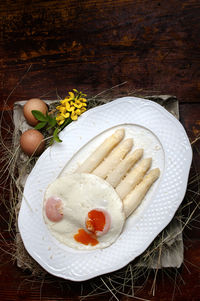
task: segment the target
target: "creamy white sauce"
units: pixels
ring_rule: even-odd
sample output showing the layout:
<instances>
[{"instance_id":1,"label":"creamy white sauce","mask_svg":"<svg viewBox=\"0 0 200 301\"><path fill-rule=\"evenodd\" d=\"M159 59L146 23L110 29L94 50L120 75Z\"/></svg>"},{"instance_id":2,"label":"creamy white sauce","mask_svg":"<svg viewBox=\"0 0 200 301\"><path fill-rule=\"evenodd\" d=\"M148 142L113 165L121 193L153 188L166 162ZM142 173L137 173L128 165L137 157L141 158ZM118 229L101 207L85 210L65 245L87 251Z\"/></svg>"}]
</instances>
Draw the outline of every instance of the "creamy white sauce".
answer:
<instances>
[{"instance_id":1,"label":"creamy white sauce","mask_svg":"<svg viewBox=\"0 0 200 301\"><path fill-rule=\"evenodd\" d=\"M72 248L89 250L91 249L104 248L112 244L119 236L122 230L125 220L122 203L118 195L110 184L95 175L89 174L79 174L73 173L57 179L47 188L45 195L43 215L48 228L51 233L56 239ZM88 214L88 212L96 208L101 208L105 210L110 214L111 220L111 226L108 232L98 238L99 243L95 246L87 245L78 242L73 238L80 228L87 230L85 224L85 220ZM45 203L51 196L59 198L62 200L63 208L63 219L58 222L51 222L47 217L45 213Z\"/></svg>"}]
</instances>

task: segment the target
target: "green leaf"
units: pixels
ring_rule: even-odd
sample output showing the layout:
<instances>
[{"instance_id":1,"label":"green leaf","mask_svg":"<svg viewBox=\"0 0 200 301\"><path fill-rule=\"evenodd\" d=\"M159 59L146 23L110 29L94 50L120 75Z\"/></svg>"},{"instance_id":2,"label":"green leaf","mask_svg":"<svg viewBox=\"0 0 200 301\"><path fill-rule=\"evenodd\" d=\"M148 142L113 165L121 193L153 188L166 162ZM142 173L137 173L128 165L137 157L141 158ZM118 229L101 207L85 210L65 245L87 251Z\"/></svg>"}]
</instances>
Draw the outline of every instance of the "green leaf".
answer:
<instances>
[{"instance_id":1,"label":"green leaf","mask_svg":"<svg viewBox=\"0 0 200 301\"><path fill-rule=\"evenodd\" d=\"M34 128L38 130L44 128L46 126L47 122L45 121L41 121L43 122L39 122Z\"/></svg>"},{"instance_id":2,"label":"green leaf","mask_svg":"<svg viewBox=\"0 0 200 301\"><path fill-rule=\"evenodd\" d=\"M55 126L55 124L52 124L48 123L47 131L48 130L53 129Z\"/></svg>"},{"instance_id":3,"label":"green leaf","mask_svg":"<svg viewBox=\"0 0 200 301\"><path fill-rule=\"evenodd\" d=\"M61 126L61 128L60 126L61 130L65 128L66 126L72 122L71 118L67 118Z\"/></svg>"},{"instance_id":4,"label":"green leaf","mask_svg":"<svg viewBox=\"0 0 200 301\"><path fill-rule=\"evenodd\" d=\"M50 114L49 115L47 111L45 116L47 121L48 121L52 118Z\"/></svg>"},{"instance_id":5,"label":"green leaf","mask_svg":"<svg viewBox=\"0 0 200 301\"><path fill-rule=\"evenodd\" d=\"M49 131L51 129L53 128L51 127L53 126L49 125L46 130Z\"/></svg>"},{"instance_id":6,"label":"green leaf","mask_svg":"<svg viewBox=\"0 0 200 301\"><path fill-rule=\"evenodd\" d=\"M51 138L48 145L50 146L53 145L54 142L54 138Z\"/></svg>"},{"instance_id":7,"label":"green leaf","mask_svg":"<svg viewBox=\"0 0 200 301\"><path fill-rule=\"evenodd\" d=\"M46 120L48 121L49 125L51 125L53 127L57 124L56 119L56 117L55 116L51 117L52 116L47 113L46 114Z\"/></svg>"},{"instance_id":8,"label":"green leaf","mask_svg":"<svg viewBox=\"0 0 200 301\"><path fill-rule=\"evenodd\" d=\"M31 111L33 115L37 120L42 121L47 121L47 119L45 115L41 112L37 110L33 110Z\"/></svg>"},{"instance_id":9,"label":"green leaf","mask_svg":"<svg viewBox=\"0 0 200 301\"><path fill-rule=\"evenodd\" d=\"M48 120L49 123L51 127L54 127L57 123L55 118L52 118Z\"/></svg>"},{"instance_id":10,"label":"green leaf","mask_svg":"<svg viewBox=\"0 0 200 301\"><path fill-rule=\"evenodd\" d=\"M57 128L54 130L53 137L55 141L60 143L61 142L63 141L58 137L58 134L60 130L61 129Z\"/></svg>"},{"instance_id":11,"label":"green leaf","mask_svg":"<svg viewBox=\"0 0 200 301\"><path fill-rule=\"evenodd\" d=\"M62 141L58 136L59 135L54 135L54 140L59 143L63 142Z\"/></svg>"}]
</instances>

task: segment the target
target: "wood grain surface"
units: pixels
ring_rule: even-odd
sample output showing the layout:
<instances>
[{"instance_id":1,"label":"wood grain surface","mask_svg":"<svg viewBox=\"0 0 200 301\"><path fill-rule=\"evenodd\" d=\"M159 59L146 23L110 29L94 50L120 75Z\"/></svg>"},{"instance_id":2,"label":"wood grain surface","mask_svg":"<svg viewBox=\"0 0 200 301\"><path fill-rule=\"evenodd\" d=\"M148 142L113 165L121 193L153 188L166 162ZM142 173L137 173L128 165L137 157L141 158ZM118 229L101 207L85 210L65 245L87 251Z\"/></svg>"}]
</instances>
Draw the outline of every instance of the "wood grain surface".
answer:
<instances>
[{"instance_id":1,"label":"wood grain surface","mask_svg":"<svg viewBox=\"0 0 200 301\"><path fill-rule=\"evenodd\" d=\"M113 93L126 95L131 92L141 95L170 94L176 96L180 102L180 119L187 132L191 142L195 141L200 134L200 2L196 0L164 0L160 1L136 0L96 0L56 0L48 1L6 0L0 2L0 97L1 129L4 139L11 140L11 135L5 130L8 126L12 127L12 108L15 101L24 100L34 97L40 97L46 99L55 99L58 95L64 97L68 91L74 88L84 91L91 96L116 86ZM4 196L6 206L2 203L3 197L1 193L0 214L0 301L25 300L29 301L38 300L81 300L80 295L86 294L91 291L90 282L78 283L63 280L50 275L43 279L32 279L29 271L22 271L11 259L13 236L9 233L7 228L8 214L7 209L9 189L9 181L7 185L8 190ZM200 249L199 210L194 214L192 223L184 232L185 254L184 265L177 271L168 269L158 273L154 297L151 289L153 284L155 273L151 272L143 289L139 287L134 292L130 291L128 297L122 294L118 294L114 297L111 292L104 295L89 297L83 300L109 300L196 301L200 300ZM190 175L189 188L185 198L193 200L192 190L197 191L198 187L192 185L193 174L200 171L200 162L199 157L200 141L196 141L193 145L194 157ZM101 286L103 282L98 278L96 284ZM199 196L195 193L195 201L199 203ZM2 165L3 153L0 153ZM193 211L194 204L188 210ZM140 286L144 279L138 282Z\"/></svg>"},{"instance_id":2,"label":"wood grain surface","mask_svg":"<svg viewBox=\"0 0 200 301\"><path fill-rule=\"evenodd\" d=\"M46 95L57 89L60 95L65 95L66 91L74 87L95 93L127 81L129 89L176 95L181 102L190 101L198 101L200 88L199 76L200 46L199 40L200 24L200 1L189 0L185 1L170 0L156 1L141 0L89 1L26 1L1 1L0 7L1 45L0 53L1 61L1 98L6 99L12 89L18 85L8 103L12 104L14 100L27 99L31 97ZM27 71L28 73L23 82L23 87L18 83Z\"/></svg>"}]
</instances>

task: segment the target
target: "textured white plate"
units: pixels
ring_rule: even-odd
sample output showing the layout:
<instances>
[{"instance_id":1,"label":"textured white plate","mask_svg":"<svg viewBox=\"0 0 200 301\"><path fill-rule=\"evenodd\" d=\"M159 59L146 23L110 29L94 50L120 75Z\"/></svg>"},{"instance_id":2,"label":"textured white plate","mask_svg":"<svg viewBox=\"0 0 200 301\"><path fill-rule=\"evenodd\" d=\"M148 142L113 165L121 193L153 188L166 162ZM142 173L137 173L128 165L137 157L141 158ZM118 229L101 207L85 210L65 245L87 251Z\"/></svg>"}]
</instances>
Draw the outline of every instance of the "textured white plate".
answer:
<instances>
[{"instance_id":1,"label":"textured white plate","mask_svg":"<svg viewBox=\"0 0 200 301\"><path fill-rule=\"evenodd\" d=\"M154 102L133 97L124 97L99 107L89 110L82 115L77 122L73 122L62 131L60 136L63 142L59 144L55 144L42 154L35 165L25 184L24 194L18 220L19 229L25 246L30 255L45 269L52 274L67 279L78 281L86 280L96 276L116 270L123 267L144 251L158 234L172 219L185 194L192 155L191 146L182 125L169 113L162 107ZM72 249L60 243L52 237L44 222L42 214L43 197L46 187L59 175L75 168L101 141L118 127L125 127L127 136L133 136L135 143L135 147L145 147L145 156L151 155L153 159L153 164L161 169L161 176L151 189L141 206L129 217L121 234L117 241L109 247L102 250L82 251Z\"/></svg>"}]
</instances>

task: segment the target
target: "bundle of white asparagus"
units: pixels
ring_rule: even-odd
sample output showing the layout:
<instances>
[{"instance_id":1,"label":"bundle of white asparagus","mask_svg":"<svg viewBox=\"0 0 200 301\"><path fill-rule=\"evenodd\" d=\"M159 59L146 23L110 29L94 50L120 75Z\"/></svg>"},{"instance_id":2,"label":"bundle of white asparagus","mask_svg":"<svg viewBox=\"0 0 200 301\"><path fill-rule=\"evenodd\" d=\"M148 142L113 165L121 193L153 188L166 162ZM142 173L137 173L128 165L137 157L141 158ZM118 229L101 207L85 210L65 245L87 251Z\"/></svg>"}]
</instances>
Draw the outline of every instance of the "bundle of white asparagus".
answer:
<instances>
[{"instance_id":1,"label":"bundle of white asparagus","mask_svg":"<svg viewBox=\"0 0 200 301\"><path fill-rule=\"evenodd\" d=\"M123 140L126 131L122 128L117 130L100 145L83 163L75 172L91 173L104 179L113 186L123 202L125 215L127 217L139 206L148 191L152 185L158 178L160 174L159 168L155 168L148 172L151 166L152 158L141 159L143 155L143 149L138 149L131 153L128 153L131 151L133 144L133 139L130 138Z\"/></svg>"}]
</instances>

